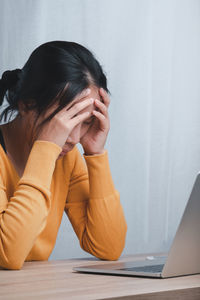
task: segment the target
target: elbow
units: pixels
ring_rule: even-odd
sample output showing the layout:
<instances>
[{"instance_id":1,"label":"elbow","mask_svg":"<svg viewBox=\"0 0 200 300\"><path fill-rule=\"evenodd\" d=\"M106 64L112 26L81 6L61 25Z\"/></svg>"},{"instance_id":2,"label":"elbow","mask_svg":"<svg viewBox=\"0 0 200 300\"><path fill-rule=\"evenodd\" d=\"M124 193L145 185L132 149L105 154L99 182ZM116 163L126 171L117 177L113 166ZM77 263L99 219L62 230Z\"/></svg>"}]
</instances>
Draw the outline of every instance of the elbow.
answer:
<instances>
[{"instance_id":1,"label":"elbow","mask_svg":"<svg viewBox=\"0 0 200 300\"><path fill-rule=\"evenodd\" d=\"M112 253L111 254L107 254L102 256L97 257L99 256L96 257L99 258L101 260L115 261L118 260L121 255L122 254L117 255Z\"/></svg>"},{"instance_id":2,"label":"elbow","mask_svg":"<svg viewBox=\"0 0 200 300\"><path fill-rule=\"evenodd\" d=\"M21 270L21 269L23 265L23 261L22 261L11 259L7 258L9 259L0 259L1 263L0 264L2 268L10 270Z\"/></svg>"},{"instance_id":3,"label":"elbow","mask_svg":"<svg viewBox=\"0 0 200 300\"><path fill-rule=\"evenodd\" d=\"M81 248L85 251L98 258L98 259L105 260L109 260L111 261L118 260L121 255L124 248L124 244L122 245L116 244L115 246L113 243L112 247L110 244L107 244L107 248L105 244L103 246L99 244L94 246L92 247L90 243L87 240L87 244L85 243L80 243Z\"/></svg>"},{"instance_id":4,"label":"elbow","mask_svg":"<svg viewBox=\"0 0 200 300\"><path fill-rule=\"evenodd\" d=\"M127 230L127 226L126 222L124 222L124 226L119 229L121 230L113 230L113 232L108 234L109 235L97 235L96 234L97 238L93 238L93 237L90 233L90 236L86 230L85 230L81 240L80 238L80 245L83 250L102 260L107 260L114 261L119 259L123 251L125 246Z\"/></svg>"},{"instance_id":5,"label":"elbow","mask_svg":"<svg viewBox=\"0 0 200 300\"><path fill-rule=\"evenodd\" d=\"M103 255L99 256L100 259L105 260L109 260L114 261L119 259L125 247L126 239L127 227L126 223L125 225L124 231L121 235L121 237L119 234L118 238L114 239L112 243L111 242L110 240L108 244L107 243L107 247L104 248Z\"/></svg>"},{"instance_id":6,"label":"elbow","mask_svg":"<svg viewBox=\"0 0 200 300\"><path fill-rule=\"evenodd\" d=\"M2 266L4 269L11 270L21 270L23 264L13 263L5 263L7 264L2 264Z\"/></svg>"},{"instance_id":7,"label":"elbow","mask_svg":"<svg viewBox=\"0 0 200 300\"><path fill-rule=\"evenodd\" d=\"M124 247L124 245L122 248L116 247L116 248L109 251L106 251L97 257L100 259L103 260L115 261L119 259L123 251Z\"/></svg>"},{"instance_id":8,"label":"elbow","mask_svg":"<svg viewBox=\"0 0 200 300\"><path fill-rule=\"evenodd\" d=\"M125 245L125 238L123 239L110 242L112 241L110 241L107 243L103 245L102 244L95 247L95 249L91 249L94 251L89 252L98 258L102 260L104 260L115 261L119 259L124 249Z\"/></svg>"}]
</instances>

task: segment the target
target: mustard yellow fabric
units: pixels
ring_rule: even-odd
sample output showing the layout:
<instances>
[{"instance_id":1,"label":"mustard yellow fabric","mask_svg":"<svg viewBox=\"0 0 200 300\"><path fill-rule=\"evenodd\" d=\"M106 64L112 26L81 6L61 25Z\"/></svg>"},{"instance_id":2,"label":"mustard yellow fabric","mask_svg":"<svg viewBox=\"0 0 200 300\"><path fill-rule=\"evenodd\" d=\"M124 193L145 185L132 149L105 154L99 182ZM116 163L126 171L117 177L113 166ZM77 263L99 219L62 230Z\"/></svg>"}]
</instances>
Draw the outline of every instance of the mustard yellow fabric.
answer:
<instances>
[{"instance_id":1,"label":"mustard yellow fabric","mask_svg":"<svg viewBox=\"0 0 200 300\"><path fill-rule=\"evenodd\" d=\"M121 254L125 245L127 226L118 191L114 187L109 166L108 154L106 149L103 154L91 156L84 155L84 160L76 146L58 161L57 158L62 149L57 145L52 142L42 141L35 141L31 151L22 178L19 177L13 165L0 144L0 266L7 269L21 269L24 261L43 260L48 260L55 244L58 231L64 211L65 211L79 240L81 248L100 259L113 260L117 260Z\"/></svg>"}]
</instances>

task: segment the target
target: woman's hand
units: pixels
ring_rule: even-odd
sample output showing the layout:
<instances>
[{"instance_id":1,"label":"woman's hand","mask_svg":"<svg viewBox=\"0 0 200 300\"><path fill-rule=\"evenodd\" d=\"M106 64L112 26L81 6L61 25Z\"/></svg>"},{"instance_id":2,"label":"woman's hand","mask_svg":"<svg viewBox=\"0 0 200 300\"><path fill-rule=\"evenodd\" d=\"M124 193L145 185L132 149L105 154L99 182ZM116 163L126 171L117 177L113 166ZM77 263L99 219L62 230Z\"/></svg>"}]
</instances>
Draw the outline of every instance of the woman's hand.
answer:
<instances>
[{"instance_id":1,"label":"woman's hand","mask_svg":"<svg viewBox=\"0 0 200 300\"><path fill-rule=\"evenodd\" d=\"M90 116L90 112L87 111L82 113L80 112L93 103L93 98L88 98L83 101L78 103L77 103L71 107L71 102L59 112L48 122L43 126L38 136L37 135L37 140L42 140L52 142L56 144L62 148L71 132L77 125L85 120ZM77 98L78 100L88 95L88 90L84 90ZM55 109L55 107L51 107L46 113L46 117L50 115ZM44 118L45 116L41 116Z\"/></svg>"},{"instance_id":2,"label":"woman's hand","mask_svg":"<svg viewBox=\"0 0 200 300\"><path fill-rule=\"evenodd\" d=\"M110 101L110 100L106 91L102 88L101 89L100 87L99 92L100 97L101 95L102 101L95 99L94 104L98 110L93 110L93 112L92 112L95 117L93 122L89 129L84 136L80 139L80 143L81 143L84 150L84 155L89 155L100 154L104 152L104 146L106 142L107 136L110 128L110 124L108 112L108 108Z\"/></svg>"}]
</instances>

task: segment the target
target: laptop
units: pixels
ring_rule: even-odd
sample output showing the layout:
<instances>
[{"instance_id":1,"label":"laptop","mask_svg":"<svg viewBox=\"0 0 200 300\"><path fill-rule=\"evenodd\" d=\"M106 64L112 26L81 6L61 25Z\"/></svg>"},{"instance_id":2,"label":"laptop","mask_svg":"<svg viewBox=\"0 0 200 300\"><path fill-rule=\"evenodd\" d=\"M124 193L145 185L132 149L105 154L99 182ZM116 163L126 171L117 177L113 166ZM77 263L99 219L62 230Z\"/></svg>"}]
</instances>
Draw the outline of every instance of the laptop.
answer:
<instances>
[{"instance_id":1,"label":"laptop","mask_svg":"<svg viewBox=\"0 0 200 300\"><path fill-rule=\"evenodd\" d=\"M131 261L121 262L117 261L113 263L93 265L74 267L74 271L90 273L103 274L147 277L164 278L195 274L200 273L200 172L199 172L194 183L191 193L179 225L167 256L154 256L146 257L146 259L138 261Z\"/></svg>"}]
</instances>

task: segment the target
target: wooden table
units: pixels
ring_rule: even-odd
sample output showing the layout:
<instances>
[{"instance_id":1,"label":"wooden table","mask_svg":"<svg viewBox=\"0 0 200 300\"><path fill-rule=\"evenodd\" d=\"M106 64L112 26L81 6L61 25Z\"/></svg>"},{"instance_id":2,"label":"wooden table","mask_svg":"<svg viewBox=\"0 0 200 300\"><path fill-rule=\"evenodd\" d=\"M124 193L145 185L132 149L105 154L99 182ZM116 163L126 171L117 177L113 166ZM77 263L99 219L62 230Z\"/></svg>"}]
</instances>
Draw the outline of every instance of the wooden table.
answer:
<instances>
[{"instance_id":1,"label":"wooden table","mask_svg":"<svg viewBox=\"0 0 200 300\"><path fill-rule=\"evenodd\" d=\"M22 300L37 299L54 299L58 300L63 299L79 299L83 300L98 299L137 299L142 300L146 299L157 300L167 299L196 300L200 300L200 275L185 276L166 279L157 279L133 277L90 274L76 272L72 270L73 267L83 265L113 263L112 261L101 261L95 258L91 257L87 258L62 260L33 262L26 262L21 270L4 270L0 269L0 299L4 300L9 299L18 299ZM147 255L154 255L151 253L143 255L131 255L123 256L117 261L126 261L130 259L139 260Z\"/></svg>"}]
</instances>

